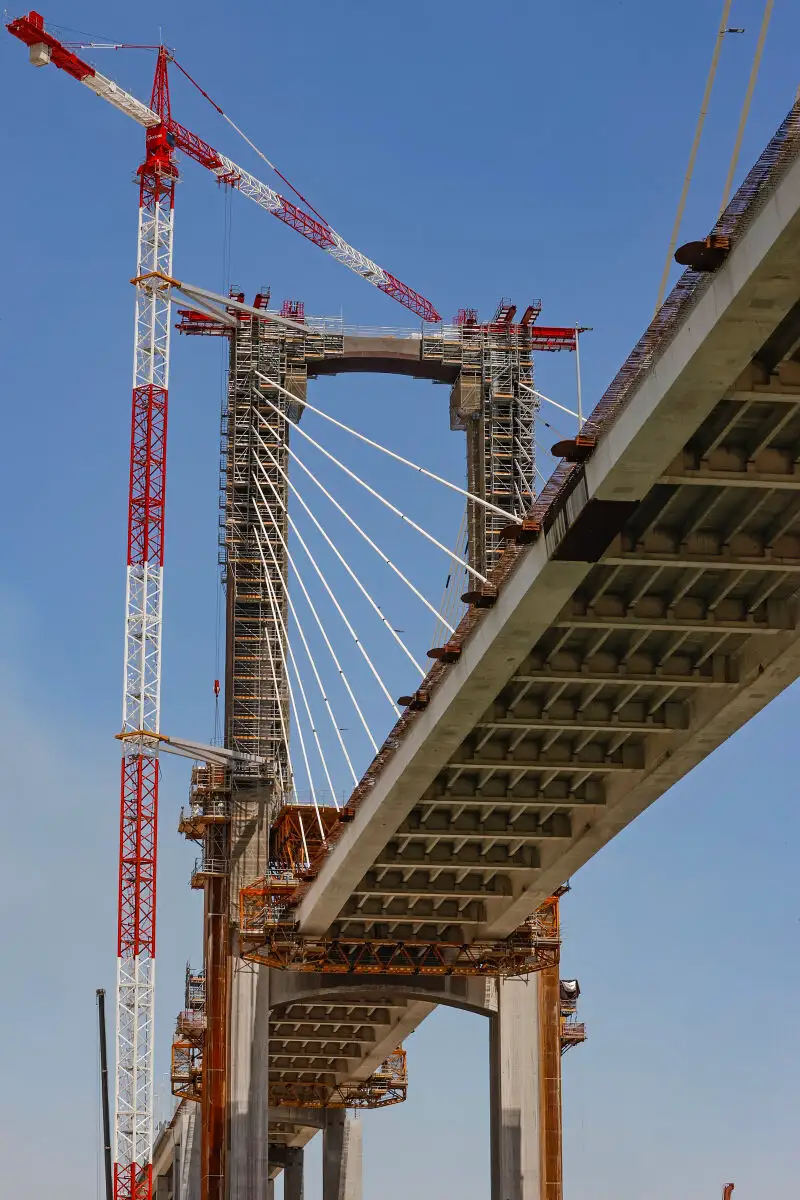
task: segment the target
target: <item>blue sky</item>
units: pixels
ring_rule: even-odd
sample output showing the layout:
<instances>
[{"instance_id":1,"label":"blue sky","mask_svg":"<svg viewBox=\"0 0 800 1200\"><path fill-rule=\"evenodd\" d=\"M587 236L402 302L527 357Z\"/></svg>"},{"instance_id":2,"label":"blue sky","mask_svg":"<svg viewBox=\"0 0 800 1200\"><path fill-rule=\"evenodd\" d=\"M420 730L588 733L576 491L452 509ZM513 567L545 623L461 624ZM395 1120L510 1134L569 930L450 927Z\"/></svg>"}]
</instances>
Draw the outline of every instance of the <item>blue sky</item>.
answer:
<instances>
[{"instance_id":1,"label":"blue sky","mask_svg":"<svg viewBox=\"0 0 800 1200\"><path fill-rule=\"evenodd\" d=\"M719 14L718 0L560 5L458 3L350 4L142 3L57 3L44 12L48 21L120 41L166 41L211 94L355 245L429 297L447 317L465 304L490 312L501 296L544 298L543 322L593 325L583 351L585 401L591 406L647 322L653 306ZM0 578L0 734L5 785L5 835L0 852L0 909L4 933L0 1145L9 1191L21 1200L94 1195L98 1180L94 988L114 986L119 697L136 194L130 180L143 150L140 130L55 69L33 72L19 43L0 37L5 185L0 200L5 286L0 297L0 344L4 397L5 570ZM565 1195L620 1200L714 1197L729 1178L742 1198L788 1193L797 1175L797 1008L800 913L796 865L796 693L791 689L578 873L565 906L564 973L580 977L590 1041L565 1060ZM163 727L203 740L212 736L218 594L216 558L218 423L222 370L219 343L175 338L172 378ZM408 1043L412 1093L406 1106L366 1117L365 1163L367 1195L488 1194L487 1028L478 1017L440 1011ZM343 314L351 323L411 325L402 310L238 196L226 198L200 168L186 163L177 197L175 273L214 290L237 281L249 295L268 282L275 296L304 298L309 312ZM448 431L446 390L419 383L347 378L316 385L314 400L413 458L459 481L464 467L461 436ZM165 764L161 843L158 1006L160 1091L186 958L198 959L200 903L187 886L194 852L172 830L189 781L186 766ZM731 21L749 32L727 40L684 225L684 239L705 234L716 215L762 6L759 0L734 0ZM778 2L742 153L740 175L770 136L795 96L800 8ZM198 95L173 82L175 116L256 173L266 170ZM374 525L437 601L443 562L373 514ZM451 545L459 505L413 482L403 502ZM375 572L374 588L419 653L430 643L430 621ZM98 68L146 99L153 60L135 53L97 55ZM538 357L537 378L544 391L572 398L571 364ZM376 638L381 667L401 691L409 684L407 668ZM402 477L371 459L370 471L398 496ZM308 1192L319 1194L315 1149Z\"/></svg>"}]
</instances>

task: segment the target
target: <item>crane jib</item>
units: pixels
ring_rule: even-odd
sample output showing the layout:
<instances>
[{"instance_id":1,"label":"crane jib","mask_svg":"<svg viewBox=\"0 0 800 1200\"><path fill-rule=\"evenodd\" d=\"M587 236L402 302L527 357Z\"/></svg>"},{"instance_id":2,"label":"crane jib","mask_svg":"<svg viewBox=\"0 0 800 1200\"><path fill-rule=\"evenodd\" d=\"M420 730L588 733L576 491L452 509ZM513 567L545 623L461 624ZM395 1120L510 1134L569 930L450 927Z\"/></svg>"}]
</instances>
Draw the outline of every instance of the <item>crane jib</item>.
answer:
<instances>
[{"instance_id":1,"label":"crane jib","mask_svg":"<svg viewBox=\"0 0 800 1200\"><path fill-rule=\"evenodd\" d=\"M42 16L34 11L7 24L8 31L29 47L32 64L42 66L52 63L149 130L163 123L174 140L174 146L214 173L218 181L238 189L262 207L370 283L427 322L439 322L442 318L431 302L354 248L325 222L288 200L240 167L171 117L166 79L167 51L160 52L157 73L167 108L161 105L155 90L149 107L79 58L45 29Z\"/></svg>"}]
</instances>

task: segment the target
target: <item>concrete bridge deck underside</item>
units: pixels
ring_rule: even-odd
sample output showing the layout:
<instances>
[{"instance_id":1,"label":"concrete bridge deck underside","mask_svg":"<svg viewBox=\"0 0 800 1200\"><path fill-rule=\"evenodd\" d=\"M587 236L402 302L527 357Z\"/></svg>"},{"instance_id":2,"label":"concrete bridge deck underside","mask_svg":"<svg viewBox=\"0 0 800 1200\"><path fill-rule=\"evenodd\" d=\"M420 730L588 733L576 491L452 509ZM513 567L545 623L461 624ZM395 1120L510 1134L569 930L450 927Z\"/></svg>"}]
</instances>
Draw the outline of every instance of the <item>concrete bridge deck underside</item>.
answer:
<instances>
[{"instance_id":1,"label":"concrete bridge deck underside","mask_svg":"<svg viewBox=\"0 0 800 1200\"><path fill-rule=\"evenodd\" d=\"M302 931L365 936L464 938L507 935L552 889L800 674L797 591L800 576L800 500L796 475L800 437L800 165L794 162L620 412L602 430L596 450L538 542L521 550L493 608L484 612L432 693L429 706L408 722L300 904Z\"/></svg>"}]
</instances>

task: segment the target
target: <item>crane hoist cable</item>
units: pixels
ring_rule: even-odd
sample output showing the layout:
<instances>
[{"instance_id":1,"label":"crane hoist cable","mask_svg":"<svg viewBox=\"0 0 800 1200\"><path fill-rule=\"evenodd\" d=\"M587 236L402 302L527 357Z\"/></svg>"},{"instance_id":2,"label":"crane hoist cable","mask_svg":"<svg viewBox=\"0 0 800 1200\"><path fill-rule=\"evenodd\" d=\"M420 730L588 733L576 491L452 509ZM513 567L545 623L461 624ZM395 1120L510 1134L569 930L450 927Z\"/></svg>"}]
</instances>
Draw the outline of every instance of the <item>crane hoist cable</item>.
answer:
<instances>
[{"instance_id":1,"label":"crane hoist cable","mask_svg":"<svg viewBox=\"0 0 800 1200\"><path fill-rule=\"evenodd\" d=\"M309 210L313 214L325 224L329 224L326 219L311 204L308 200L244 132L222 108L211 97L172 54L170 60L177 68L246 143L275 173Z\"/></svg>"}]
</instances>

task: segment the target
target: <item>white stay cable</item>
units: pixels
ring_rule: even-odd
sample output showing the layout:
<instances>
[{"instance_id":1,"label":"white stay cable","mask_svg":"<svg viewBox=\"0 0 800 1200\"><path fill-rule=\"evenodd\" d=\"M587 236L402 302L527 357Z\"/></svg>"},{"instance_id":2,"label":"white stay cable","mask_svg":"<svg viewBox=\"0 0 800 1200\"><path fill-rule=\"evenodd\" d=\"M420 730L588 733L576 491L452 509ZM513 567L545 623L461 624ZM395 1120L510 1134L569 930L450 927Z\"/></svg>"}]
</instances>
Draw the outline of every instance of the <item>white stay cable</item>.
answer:
<instances>
[{"instance_id":1,"label":"white stay cable","mask_svg":"<svg viewBox=\"0 0 800 1200\"><path fill-rule=\"evenodd\" d=\"M302 400L303 407L307 408L332 424L397 461L469 499L473 502L511 521L521 522L522 518L508 513L503 509L495 505L408 459L364 435L316 407L307 400ZM255 374L268 385L283 393L296 403L298 398L277 382L255 370Z\"/></svg>"},{"instance_id":2,"label":"white stay cable","mask_svg":"<svg viewBox=\"0 0 800 1200\"><path fill-rule=\"evenodd\" d=\"M540 399L545 401L578 420L578 414L563 405L526 384L520 381L520 386Z\"/></svg>"},{"instance_id":3,"label":"white stay cable","mask_svg":"<svg viewBox=\"0 0 800 1200\"><path fill-rule=\"evenodd\" d=\"M425 673L371 595L360 581L350 565L325 530L295 486L277 462L266 442L256 433L258 440L286 481L290 490L295 496L341 564L376 613L383 624L424 679ZM290 515L287 514L291 527L299 538L299 532ZM257 457L255 458L264 474L268 479L267 470ZM316 567L312 553L306 549L309 557ZM387 697L391 698L385 686L381 683ZM373 667L373 672L380 683L380 679Z\"/></svg>"},{"instance_id":4,"label":"white stay cable","mask_svg":"<svg viewBox=\"0 0 800 1200\"><path fill-rule=\"evenodd\" d=\"M358 784L358 778L341 735L341 730L335 717L325 688L317 667L289 589L286 590L287 600L323 701L329 716L354 783ZM278 537L290 563L297 573L286 543L271 506L263 492L255 472L252 472L252 479L269 513L273 528ZM258 519L276 568L280 573L280 567L259 511ZM334 791L334 804L339 808ZM304 594L308 597L302 582Z\"/></svg>"},{"instance_id":5,"label":"white stay cable","mask_svg":"<svg viewBox=\"0 0 800 1200\"><path fill-rule=\"evenodd\" d=\"M291 422L287 414L282 411L258 388L253 388L258 396L280 417L295 428L296 432L313 445L325 456L402 520L447 555L448 559L453 557L453 552L441 542L414 521L341 462L298 425ZM458 559L460 564L483 583L488 583L488 579L464 560ZM259 414L261 420L266 424L264 417ZM292 397L296 402L298 397Z\"/></svg>"},{"instance_id":6,"label":"white stay cable","mask_svg":"<svg viewBox=\"0 0 800 1200\"><path fill-rule=\"evenodd\" d=\"M298 710L289 672L284 644L281 640L281 657L284 675L288 690L291 709L294 713L306 772L313 801L317 806L316 793L311 772ZM278 629L280 614L277 601L265 558L263 552L257 530L254 530L255 539L263 565L265 581L267 585L269 602L276 630ZM285 723L282 719L281 725L285 735ZM276 680L276 697L280 696ZM288 748L289 742L287 736L286 743Z\"/></svg>"},{"instance_id":7,"label":"white stay cable","mask_svg":"<svg viewBox=\"0 0 800 1200\"><path fill-rule=\"evenodd\" d=\"M344 612L321 569L317 563L291 516L287 513L290 525L333 604L382 691L398 717L400 711L349 620ZM375 752L378 750L378 745L357 703L348 682L347 688L366 733ZM256 461L264 472L263 466L256 456ZM343 671L342 676L346 680Z\"/></svg>"},{"instance_id":8,"label":"white stay cable","mask_svg":"<svg viewBox=\"0 0 800 1200\"><path fill-rule=\"evenodd\" d=\"M723 0L723 7L710 65L683 183L675 219L670 238L665 265L660 283L654 315L658 313L664 299L676 244L682 221L697 154L709 105L723 41L728 30L728 22L732 0Z\"/></svg>"},{"instance_id":9,"label":"white stay cable","mask_svg":"<svg viewBox=\"0 0 800 1200\"><path fill-rule=\"evenodd\" d=\"M286 679L291 705L295 715L299 739L311 795L317 814L321 836L325 841L325 833L321 818L313 777L307 752L298 708L296 702L286 659L285 650L282 654ZM258 533L254 530L255 538L264 569L273 617L277 624L283 625L283 619L275 595ZM302 691L302 681L298 678ZM288 636L285 643L288 645ZM313 730L313 719L311 723Z\"/></svg>"},{"instance_id":10,"label":"white stay cable","mask_svg":"<svg viewBox=\"0 0 800 1200\"><path fill-rule=\"evenodd\" d=\"M379 556L425 606L438 618L439 612L359 525L346 510L325 487L287 443L286 448L290 456L335 507ZM444 621L451 635L455 633L455 629ZM281 470L279 464L273 459L277 469Z\"/></svg>"},{"instance_id":11,"label":"white stay cable","mask_svg":"<svg viewBox=\"0 0 800 1200\"><path fill-rule=\"evenodd\" d=\"M298 812L298 820L305 857L306 864L310 865L310 855L304 827L302 810Z\"/></svg>"},{"instance_id":12,"label":"white stay cable","mask_svg":"<svg viewBox=\"0 0 800 1200\"><path fill-rule=\"evenodd\" d=\"M448 617L456 618L457 602L454 597L461 591L458 585L461 581L459 577L461 572L450 570L447 575L439 610L437 614L437 621L434 632L434 645L439 645L443 637L445 629L452 629ZM468 516L468 506L465 505L455 542L456 547L461 547L464 543L467 534Z\"/></svg>"},{"instance_id":13,"label":"white stay cable","mask_svg":"<svg viewBox=\"0 0 800 1200\"><path fill-rule=\"evenodd\" d=\"M548 483L548 480L539 468L534 461L534 469L544 484ZM536 439L535 444L541 453L552 458L552 453L544 448Z\"/></svg>"},{"instance_id":14,"label":"white stay cable","mask_svg":"<svg viewBox=\"0 0 800 1200\"><path fill-rule=\"evenodd\" d=\"M280 777L281 786L283 794L294 790L294 774L291 756L289 732L286 725L283 706L280 699L280 690L274 658L269 637L267 637L266 642L270 668L276 701L278 706L282 738L287 754L290 788L287 789L283 775L283 766L279 755L277 759Z\"/></svg>"},{"instance_id":15,"label":"white stay cable","mask_svg":"<svg viewBox=\"0 0 800 1200\"><path fill-rule=\"evenodd\" d=\"M766 0L761 26L752 65L729 168L725 183L720 211L720 217L727 207L731 191L754 91L758 76L766 38L774 5L774 0Z\"/></svg>"},{"instance_id":16,"label":"white stay cable","mask_svg":"<svg viewBox=\"0 0 800 1200\"><path fill-rule=\"evenodd\" d=\"M322 584L365 660L378 684L398 717L400 711L349 620L344 612L321 569L317 563L290 514L286 513L292 530L297 537ZM301 497L298 494L298 499L305 508L311 518L323 536L327 540L327 535ZM266 470L256 455L256 461L267 478ZM338 549L330 542L331 547L338 556ZM373 745L377 748L371 734L367 731ZM290 486L297 496L296 490L290 482ZM422 669L415 663L418 670L422 673Z\"/></svg>"},{"instance_id":17,"label":"white stay cable","mask_svg":"<svg viewBox=\"0 0 800 1200\"><path fill-rule=\"evenodd\" d=\"M319 755L330 792L335 798L335 791L333 783L307 697L299 668L289 636L285 620L276 603L276 610L279 619L290 661L298 683L311 730ZM270 550L275 568L280 577L281 572L280 567L269 543L269 537L260 514L256 512L266 542ZM266 573L267 567L263 554L262 544L255 530L256 538ZM272 581L268 580L268 586L273 589ZM288 601L288 588L286 593Z\"/></svg>"},{"instance_id":18,"label":"white stay cable","mask_svg":"<svg viewBox=\"0 0 800 1200\"><path fill-rule=\"evenodd\" d=\"M380 687L398 717L400 711L352 625L344 612L326 578L288 511L287 516L291 528L304 550L322 584ZM341 557L337 549L304 501L290 482L290 487L320 532L349 571L349 566ZM266 469L256 455L255 460L267 479ZM417 669L425 676L418 664L414 663ZM375 746L374 739L367 729L371 741Z\"/></svg>"},{"instance_id":19,"label":"white stay cable","mask_svg":"<svg viewBox=\"0 0 800 1200\"><path fill-rule=\"evenodd\" d=\"M278 528L278 534L290 565L294 571L301 589L315 619L317 625L334 662L335 666L353 704L357 714L375 752L379 749L355 696L347 676L331 643L319 614L305 585L302 575L281 531ZM282 503L272 480L265 475L273 491ZM256 461L263 472L263 466L256 455ZM259 485L256 479L256 486L261 490Z\"/></svg>"}]
</instances>

